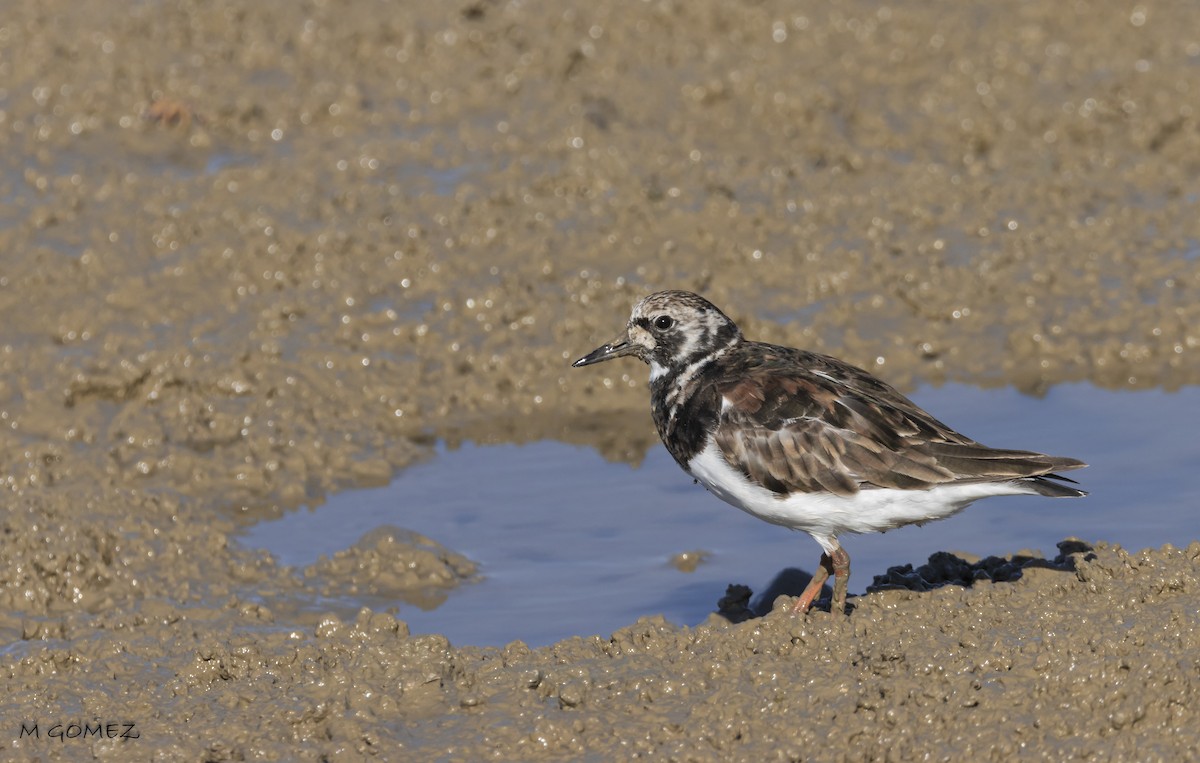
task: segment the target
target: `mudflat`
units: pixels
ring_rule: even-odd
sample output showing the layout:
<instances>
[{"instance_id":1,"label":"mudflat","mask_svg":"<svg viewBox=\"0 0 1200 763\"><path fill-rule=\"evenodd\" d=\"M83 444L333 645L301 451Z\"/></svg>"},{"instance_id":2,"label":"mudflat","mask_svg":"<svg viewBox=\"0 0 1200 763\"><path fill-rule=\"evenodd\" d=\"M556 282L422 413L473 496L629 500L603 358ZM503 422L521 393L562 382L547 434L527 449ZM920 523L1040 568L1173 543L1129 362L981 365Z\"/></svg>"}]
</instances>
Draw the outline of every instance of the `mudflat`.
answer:
<instances>
[{"instance_id":1,"label":"mudflat","mask_svg":"<svg viewBox=\"0 0 1200 763\"><path fill-rule=\"evenodd\" d=\"M903 585L857 598L850 617L771 615L683 627L652 614L612 634L586 634L546 647L486 648L409 634L402 612L325 613L320 598L362 588L403 601L443 598L484 571L458 551L405 531L384 531L299 572L232 540L240 529L347 488L387 482L450 437L502 443L554 437L631 459L651 445L643 370L632 363L577 373L567 363L613 334L639 296L664 287L698 291L729 310L750 336L844 356L900 387L952 381L1039 391L1066 380L1117 388L1175 388L1200 382L1200 36L1200 5L930 2L890 8L873 3L551 2L48 2L16 4L0 20L0 386L0 633L4 647L0 732L5 757L56 760L626 759L650 754L678 760L1189 759L1200 757L1200 541L1186 531L1159 549L1124 550L1086 532L1044 560L997 548L1022 575L919 591Z\"/></svg>"}]
</instances>

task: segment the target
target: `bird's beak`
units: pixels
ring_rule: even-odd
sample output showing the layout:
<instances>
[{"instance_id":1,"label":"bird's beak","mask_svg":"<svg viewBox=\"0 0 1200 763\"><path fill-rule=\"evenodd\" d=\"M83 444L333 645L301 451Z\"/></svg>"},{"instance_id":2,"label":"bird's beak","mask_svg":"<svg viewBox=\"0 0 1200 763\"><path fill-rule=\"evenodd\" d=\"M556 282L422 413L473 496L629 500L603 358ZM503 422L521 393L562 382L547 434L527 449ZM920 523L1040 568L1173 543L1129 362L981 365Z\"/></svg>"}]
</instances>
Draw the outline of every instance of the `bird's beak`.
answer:
<instances>
[{"instance_id":1,"label":"bird's beak","mask_svg":"<svg viewBox=\"0 0 1200 763\"><path fill-rule=\"evenodd\" d=\"M599 347L573 363L571 367L581 367L625 356L637 354L638 346L629 341L627 331L610 342Z\"/></svg>"}]
</instances>

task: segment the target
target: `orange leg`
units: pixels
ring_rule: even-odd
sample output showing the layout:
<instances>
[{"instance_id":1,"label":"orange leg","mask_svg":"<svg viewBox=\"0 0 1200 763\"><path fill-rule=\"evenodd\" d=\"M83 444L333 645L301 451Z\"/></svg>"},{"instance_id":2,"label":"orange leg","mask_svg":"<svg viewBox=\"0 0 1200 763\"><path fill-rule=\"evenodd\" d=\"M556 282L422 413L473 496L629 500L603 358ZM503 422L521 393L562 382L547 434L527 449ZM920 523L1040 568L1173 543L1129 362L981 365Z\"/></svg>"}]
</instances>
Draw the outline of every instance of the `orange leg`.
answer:
<instances>
[{"instance_id":1,"label":"orange leg","mask_svg":"<svg viewBox=\"0 0 1200 763\"><path fill-rule=\"evenodd\" d=\"M834 589L831 604L831 612L845 612L845 608L850 567L850 560L847 552L839 546L832 555L823 553L819 565L808 584L792 608L793 614L801 614L808 611L819 594L824 584L832 574L834 578Z\"/></svg>"},{"instance_id":2,"label":"orange leg","mask_svg":"<svg viewBox=\"0 0 1200 763\"><path fill-rule=\"evenodd\" d=\"M850 559L848 553L839 546L832 555L831 561L835 582L831 605L831 613L845 614L848 583L850 572Z\"/></svg>"},{"instance_id":3,"label":"orange leg","mask_svg":"<svg viewBox=\"0 0 1200 763\"><path fill-rule=\"evenodd\" d=\"M833 570L831 557L823 553L818 567L814 572L810 581L792 608L792 614L803 614L811 608L813 602L820 593L823 586Z\"/></svg>"}]
</instances>

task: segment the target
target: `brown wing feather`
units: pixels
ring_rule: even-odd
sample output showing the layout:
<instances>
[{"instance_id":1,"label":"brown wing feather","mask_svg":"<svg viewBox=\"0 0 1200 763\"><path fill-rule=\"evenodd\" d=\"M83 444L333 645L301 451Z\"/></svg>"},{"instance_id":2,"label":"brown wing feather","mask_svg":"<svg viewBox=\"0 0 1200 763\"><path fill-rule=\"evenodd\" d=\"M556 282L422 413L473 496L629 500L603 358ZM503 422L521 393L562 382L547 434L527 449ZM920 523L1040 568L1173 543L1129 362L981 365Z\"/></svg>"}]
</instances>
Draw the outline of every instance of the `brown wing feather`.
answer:
<instances>
[{"instance_id":1,"label":"brown wing feather","mask_svg":"<svg viewBox=\"0 0 1200 763\"><path fill-rule=\"evenodd\" d=\"M897 391L861 370L830 357L779 347L758 344L758 351L737 353L725 360L725 373L715 384L725 403L715 441L728 462L753 480L778 493L827 491L845 496L870 487L922 489L950 482L1046 476L1052 472L1083 467L1082 462L1025 451L991 449L964 436L936 420Z\"/></svg>"}]
</instances>

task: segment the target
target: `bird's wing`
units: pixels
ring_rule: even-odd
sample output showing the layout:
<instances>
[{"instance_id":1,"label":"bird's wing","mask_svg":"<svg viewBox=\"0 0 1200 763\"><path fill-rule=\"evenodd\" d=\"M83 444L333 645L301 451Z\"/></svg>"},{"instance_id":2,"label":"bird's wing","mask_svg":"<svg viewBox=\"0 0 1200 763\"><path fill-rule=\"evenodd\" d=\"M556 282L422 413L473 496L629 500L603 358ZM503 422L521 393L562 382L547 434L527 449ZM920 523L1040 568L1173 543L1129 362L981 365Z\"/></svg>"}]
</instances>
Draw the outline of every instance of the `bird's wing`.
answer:
<instances>
[{"instance_id":1,"label":"bird's wing","mask_svg":"<svg viewBox=\"0 0 1200 763\"><path fill-rule=\"evenodd\" d=\"M858 368L826 356L767 345L765 351L736 358L715 383L724 404L715 439L727 462L756 482L777 493L828 491L843 496L865 488L923 489L949 482L1033 477L1082 466L1081 462L1024 451L990 449L950 429L886 384Z\"/></svg>"}]
</instances>

